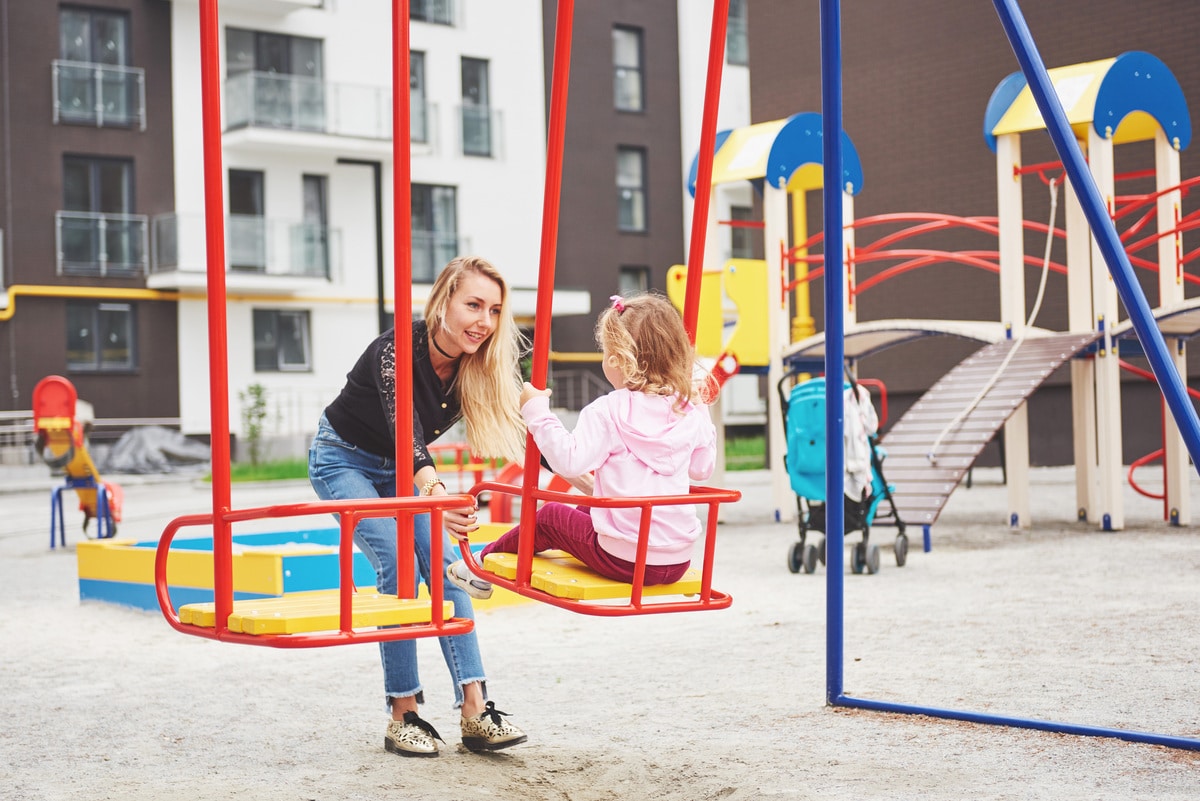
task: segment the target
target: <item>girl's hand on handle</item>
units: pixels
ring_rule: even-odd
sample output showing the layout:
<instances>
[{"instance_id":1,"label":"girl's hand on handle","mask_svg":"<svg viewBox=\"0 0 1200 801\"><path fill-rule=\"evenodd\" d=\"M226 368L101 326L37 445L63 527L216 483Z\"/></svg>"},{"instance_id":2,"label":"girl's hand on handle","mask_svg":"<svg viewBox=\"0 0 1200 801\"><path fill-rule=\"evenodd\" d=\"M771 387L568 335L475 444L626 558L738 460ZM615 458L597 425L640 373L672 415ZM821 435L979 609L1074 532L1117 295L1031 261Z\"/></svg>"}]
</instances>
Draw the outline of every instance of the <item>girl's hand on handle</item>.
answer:
<instances>
[{"instance_id":1,"label":"girl's hand on handle","mask_svg":"<svg viewBox=\"0 0 1200 801\"><path fill-rule=\"evenodd\" d=\"M531 399L541 396L550 397L553 392L549 389L538 389L528 382L524 382L520 398L520 405L523 406Z\"/></svg>"}]
</instances>

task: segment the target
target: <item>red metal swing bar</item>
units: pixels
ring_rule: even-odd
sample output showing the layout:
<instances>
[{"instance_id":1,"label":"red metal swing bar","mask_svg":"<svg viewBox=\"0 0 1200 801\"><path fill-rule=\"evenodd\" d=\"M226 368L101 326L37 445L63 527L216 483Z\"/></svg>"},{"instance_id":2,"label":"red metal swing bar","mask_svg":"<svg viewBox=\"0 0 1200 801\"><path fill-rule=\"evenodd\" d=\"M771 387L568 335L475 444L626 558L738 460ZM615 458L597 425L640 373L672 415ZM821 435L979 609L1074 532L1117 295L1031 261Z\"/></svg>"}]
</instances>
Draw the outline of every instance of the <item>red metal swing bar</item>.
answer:
<instances>
[{"instance_id":1,"label":"red metal swing bar","mask_svg":"<svg viewBox=\"0 0 1200 801\"><path fill-rule=\"evenodd\" d=\"M511 580L486 570L475 561L466 542L459 545L464 559L477 575L527 597L581 613L613 616L723 608L732 602L731 597L710 588L718 503L740 500L740 492L695 487L690 495L647 498L587 498L587 503L597 506L640 507L643 511L635 578L629 603L599 607L576 600L557 597L534 588L531 583L536 509L540 500L558 500L578 504L580 497L538 489L540 453L531 435L527 439L522 488L489 481L476 486L472 491L517 494L522 498L519 540L515 578ZM545 387L548 368L550 321L554 279L574 5L573 0L559 0L556 22L538 287L530 383ZM652 506L695 503L701 495L709 505L703 566L704 586L695 600L644 604L642 581ZM695 343L716 131L716 122L729 0L715 0L714 4L688 267L683 319L690 340Z\"/></svg>"}]
</instances>

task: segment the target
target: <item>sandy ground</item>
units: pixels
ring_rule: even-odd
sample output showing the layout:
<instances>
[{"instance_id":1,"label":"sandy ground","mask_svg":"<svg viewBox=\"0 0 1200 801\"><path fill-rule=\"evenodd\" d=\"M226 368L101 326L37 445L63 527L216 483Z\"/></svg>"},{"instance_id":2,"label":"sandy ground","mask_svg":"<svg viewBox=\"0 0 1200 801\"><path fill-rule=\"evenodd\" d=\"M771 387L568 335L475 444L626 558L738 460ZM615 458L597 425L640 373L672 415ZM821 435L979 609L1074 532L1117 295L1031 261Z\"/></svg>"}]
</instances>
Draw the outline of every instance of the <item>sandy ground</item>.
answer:
<instances>
[{"instance_id":1,"label":"sandy ground","mask_svg":"<svg viewBox=\"0 0 1200 801\"><path fill-rule=\"evenodd\" d=\"M529 801L612 799L1055 799L1200 799L1200 752L1100 738L832 707L825 705L825 573L792 575L785 565L795 526L769 522L765 472L730 474L727 483L747 496L720 529L716 586L734 595L732 609L709 613L601 620L531 603L480 612L478 628L493 699L530 735L529 743L495 755L474 755L460 748L447 673L433 642L419 644L428 702L423 713L449 740L438 760L403 759L384 753L378 650L372 645L295 651L222 644L175 633L160 615L79 600L74 549L48 549L46 490L9 481L0 508L0 799L86 800L253 799L257 801L519 798ZM907 566L897 569L887 548L879 575L846 577L845 692L859 698L1200 738L1200 624L1197 619L1200 542L1195 528L1169 529L1159 522L1160 504L1129 494L1126 532L1106 534L1074 521L1070 470L1036 471L1033 532L1016 535L1003 526L1005 493L996 471L976 471L974 488L957 490L933 533L933 552L922 554L917 530ZM151 540L173 516L210 507L204 486L177 480L128 484L121 535ZM292 483L236 489L237 507L309 499L307 485ZM893 531L879 528L876 541L890 544Z\"/></svg>"}]
</instances>

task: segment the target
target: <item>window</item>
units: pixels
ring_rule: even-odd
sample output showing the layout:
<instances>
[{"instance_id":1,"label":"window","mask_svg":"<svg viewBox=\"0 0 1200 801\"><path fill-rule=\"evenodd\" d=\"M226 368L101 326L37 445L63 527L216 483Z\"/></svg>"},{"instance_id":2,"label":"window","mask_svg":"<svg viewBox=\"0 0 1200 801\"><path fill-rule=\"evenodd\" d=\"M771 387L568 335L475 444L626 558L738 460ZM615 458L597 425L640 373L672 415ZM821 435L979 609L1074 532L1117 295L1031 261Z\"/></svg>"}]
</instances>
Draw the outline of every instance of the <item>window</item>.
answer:
<instances>
[{"instance_id":1,"label":"window","mask_svg":"<svg viewBox=\"0 0 1200 801\"><path fill-rule=\"evenodd\" d=\"M227 66L226 109L228 127L258 126L323 132L325 128L325 109L322 42L316 39L233 28L226 28L226 60Z\"/></svg>"},{"instance_id":2,"label":"window","mask_svg":"<svg viewBox=\"0 0 1200 801\"><path fill-rule=\"evenodd\" d=\"M428 105L426 97L425 64L425 53L413 50L410 54L410 138L413 143L429 143L428 116Z\"/></svg>"},{"instance_id":3,"label":"window","mask_svg":"<svg viewBox=\"0 0 1200 801\"><path fill-rule=\"evenodd\" d=\"M136 368L136 309L129 303L71 302L66 305L67 333L67 368L73 371L128 371Z\"/></svg>"},{"instance_id":4,"label":"window","mask_svg":"<svg viewBox=\"0 0 1200 801\"><path fill-rule=\"evenodd\" d=\"M635 28L613 27L614 100L615 108L622 111L644 111L642 65L642 31Z\"/></svg>"},{"instance_id":5,"label":"window","mask_svg":"<svg viewBox=\"0 0 1200 801\"><path fill-rule=\"evenodd\" d=\"M454 25L454 7L453 0L413 0L410 4L410 20L447 25Z\"/></svg>"},{"instance_id":6,"label":"window","mask_svg":"<svg viewBox=\"0 0 1200 801\"><path fill-rule=\"evenodd\" d=\"M228 171L230 216L227 229L229 265L232 269L259 272L265 272L267 265L267 238L264 202L264 172L232 169Z\"/></svg>"},{"instance_id":7,"label":"window","mask_svg":"<svg viewBox=\"0 0 1200 801\"><path fill-rule=\"evenodd\" d=\"M64 160L64 209L72 211L120 214L131 213L133 206L133 163L125 159L66 156Z\"/></svg>"},{"instance_id":8,"label":"window","mask_svg":"<svg viewBox=\"0 0 1200 801\"><path fill-rule=\"evenodd\" d=\"M59 272L75 274L135 274L145 268L147 255L147 219L133 213L133 163L128 159L64 156L63 163L64 210L58 214Z\"/></svg>"},{"instance_id":9,"label":"window","mask_svg":"<svg viewBox=\"0 0 1200 801\"><path fill-rule=\"evenodd\" d=\"M618 294L625 297L647 291L649 287L649 268L644 266L623 266L619 268L618 285Z\"/></svg>"},{"instance_id":10,"label":"window","mask_svg":"<svg viewBox=\"0 0 1200 801\"><path fill-rule=\"evenodd\" d=\"M126 14L95 9L64 8L59 11L59 60L54 63L55 121L102 126L144 126L144 70L129 68L129 19Z\"/></svg>"},{"instance_id":11,"label":"window","mask_svg":"<svg viewBox=\"0 0 1200 801\"><path fill-rule=\"evenodd\" d=\"M318 175L302 175L303 221L294 231L291 245L292 257L292 274L329 278L329 243L327 199L327 177Z\"/></svg>"},{"instance_id":12,"label":"window","mask_svg":"<svg viewBox=\"0 0 1200 801\"><path fill-rule=\"evenodd\" d=\"M735 65L749 65L748 44L748 27L747 6L748 0L730 0L727 24L726 49L726 62Z\"/></svg>"},{"instance_id":13,"label":"window","mask_svg":"<svg viewBox=\"0 0 1200 801\"><path fill-rule=\"evenodd\" d=\"M461 63L462 105L462 140L463 154L490 157L492 153L491 112L489 98L489 64L487 60L463 57Z\"/></svg>"},{"instance_id":14,"label":"window","mask_svg":"<svg viewBox=\"0 0 1200 801\"><path fill-rule=\"evenodd\" d=\"M311 370L310 354L311 350L309 318L309 310L285 310L253 309L254 360L255 372L294 372Z\"/></svg>"},{"instance_id":15,"label":"window","mask_svg":"<svg viewBox=\"0 0 1200 801\"><path fill-rule=\"evenodd\" d=\"M412 211L412 278L414 282L431 283L446 264L458 255L459 246L458 242L456 204L456 188L451 186L412 184Z\"/></svg>"},{"instance_id":16,"label":"window","mask_svg":"<svg viewBox=\"0 0 1200 801\"><path fill-rule=\"evenodd\" d=\"M628 147L618 147L617 162L618 213L618 226L620 231L635 232L647 231L646 212L645 166L646 154L644 148Z\"/></svg>"},{"instance_id":17,"label":"window","mask_svg":"<svg viewBox=\"0 0 1200 801\"><path fill-rule=\"evenodd\" d=\"M761 228L741 226L735 224L730 227L730 254L732 258L754 258L754 243L756 238L761 235ZM753 207L735 205L730 207L730 218L732 222L753 222Z\"/></svg>"}]
</instances>

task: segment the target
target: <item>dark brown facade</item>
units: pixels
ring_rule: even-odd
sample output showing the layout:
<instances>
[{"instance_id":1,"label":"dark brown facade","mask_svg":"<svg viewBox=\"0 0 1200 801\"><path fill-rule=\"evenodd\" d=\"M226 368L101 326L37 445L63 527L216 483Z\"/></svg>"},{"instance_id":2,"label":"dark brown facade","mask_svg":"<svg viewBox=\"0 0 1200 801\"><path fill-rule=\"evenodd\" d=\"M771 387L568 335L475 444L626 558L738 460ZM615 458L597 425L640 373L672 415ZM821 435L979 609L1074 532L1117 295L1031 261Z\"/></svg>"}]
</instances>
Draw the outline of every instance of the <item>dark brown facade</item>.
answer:
<instances>
[{"instance_id":1,"label":"dark brown facade","mask_svg":"<svg viewBox=\"0 0 1200 801\"><path fill-rule=\"evenodd\" d=\"M145 291L149 258L149 230L155 215L172 211L174 198L170 26L172 4L158 0L106 0L85 4L0 0L0 154L0 226L3 230L3 287L11 299L0 320L0 410L30 409L33 386L47 374L67 375L100 418L178 416L178 364L175 302L150 299ZM133 350L122 346L123 365L105 364L104 344L96 344L97 365L82 367L68 356L68 339L95 341L103 331L68 331L68 306L87 314L102 308L130 312ZM103 27L108 23L121 28L117 37L128 54L110 67L103 52L93 56L99 68L91 80L77 53L103 49ZM110 262L70 264L72 247L94 254L101 241L106 260L116 255L125 261L118 270ZM95 211L113 211L114 194L120 194L121 215L66 218L60 213L93 205ZM117 193L105 170L118 164L126 177ZM81 15L67 33L63 13ZM68 101L101 99L96 105ZM102 102L120 96L115 105ZM129 81L128 94L119 88Z\"/></svg>"},{"instance_id":2,"label":"dark brown facade","mask_svg":"<svg viewBox=\"0 0 1200 801\"><path fill-rule=\"evenodd\" d=\"M678 27L675 1L615 0L615 2L575 4L556 276L557 287L590 291L593 314L554 321L552 349L559 351L594 353L593 328L596 316L618 290L620 268L645 268L649 288L664 291L667 268L683 261L683 242ZM618 111L614 102L614 26L636 31L641 34L642 111ZM645 155L645 231L637 232L620 231L616 157L620 148L640 149ZM544 0L547 109L550 105L556 2Z\"/></svg>"},{"instance_id":3,"label":"dark brown facade","mask_svg":"<svg viewBox=\"0 0 1200 801\"><path fill-rule=\"evenodd\" d=\"M895 212L936 212L966 216L997 214L995 158L983 139L983 116L989 97L1002 79L1019 68L992 4L936 0L918 3L867 0L842 3L844 128L863 162L864 186L855 201L856 218ZM1159 0L1135 3L1062 0L1052 3L1023 3L1025 17L1048 68L1113 57L1130 50L1144 50L1163 60L1181 84L1196 124L1200 101L1200 61L1194 44L1200 35L1200 21L1190 0ZM799 112L821 110L819 4L816 0L753 0L749 14L753 122L767 121ZM859 320L900 317L999 320L999 286L995 274L953 264L940 264L893 279L858 297ZM884 379L891 392L890 416L893 420L940 376L978 346L965 341L936 338L897 348L864 360L860 374ZM1068 464L1072 461L1069 377L1063 368L1030 401L1031 457L1035 464ZM1159 397L1154 386L1127 375L1123 382L1124 456L1126 463L1160 447ZM1056 330L1066 329L1065 276L1051 274L1037 325ZM1025 218L1046 223L1050 208L1048 190L1032 175L1024 180ZM1116 147L1117 174L1154 167L1151 147L1145 143ZM958 234L920 240L921 245L946 250L995 249L995 242ZM1043 133L1022 136L1024 164L1058 160L1047 136ZM1195 144L1180 155L1183 178L1200 175L1200 149ZM1116 194L1152 192L1152 178L1119 183ZM1027 306L1033 305L1041 269L1033 265L1026 273ZM1152 306L1157 302L1156 275L1137 270ZM1045 239L1030 234L1025 252L1040 257ZM814 285L815 318L821 328L821 286ZM860 281L882 268L863 264L857 273ZM1196 198L1184 197L1184 214L1198 207ZM810 229L820 230L818 197ZM1061 243L1051 258L1066 263ZM880 234L863 231L859 245ZM1185 234L1185 252L1197 247ZM995 464L995 445L984 454ZM1131 355L1128 360L1145 367L1145 360ZM1061 201L1056 224L1064 225Z\"/></svg>"}]
</instances>

